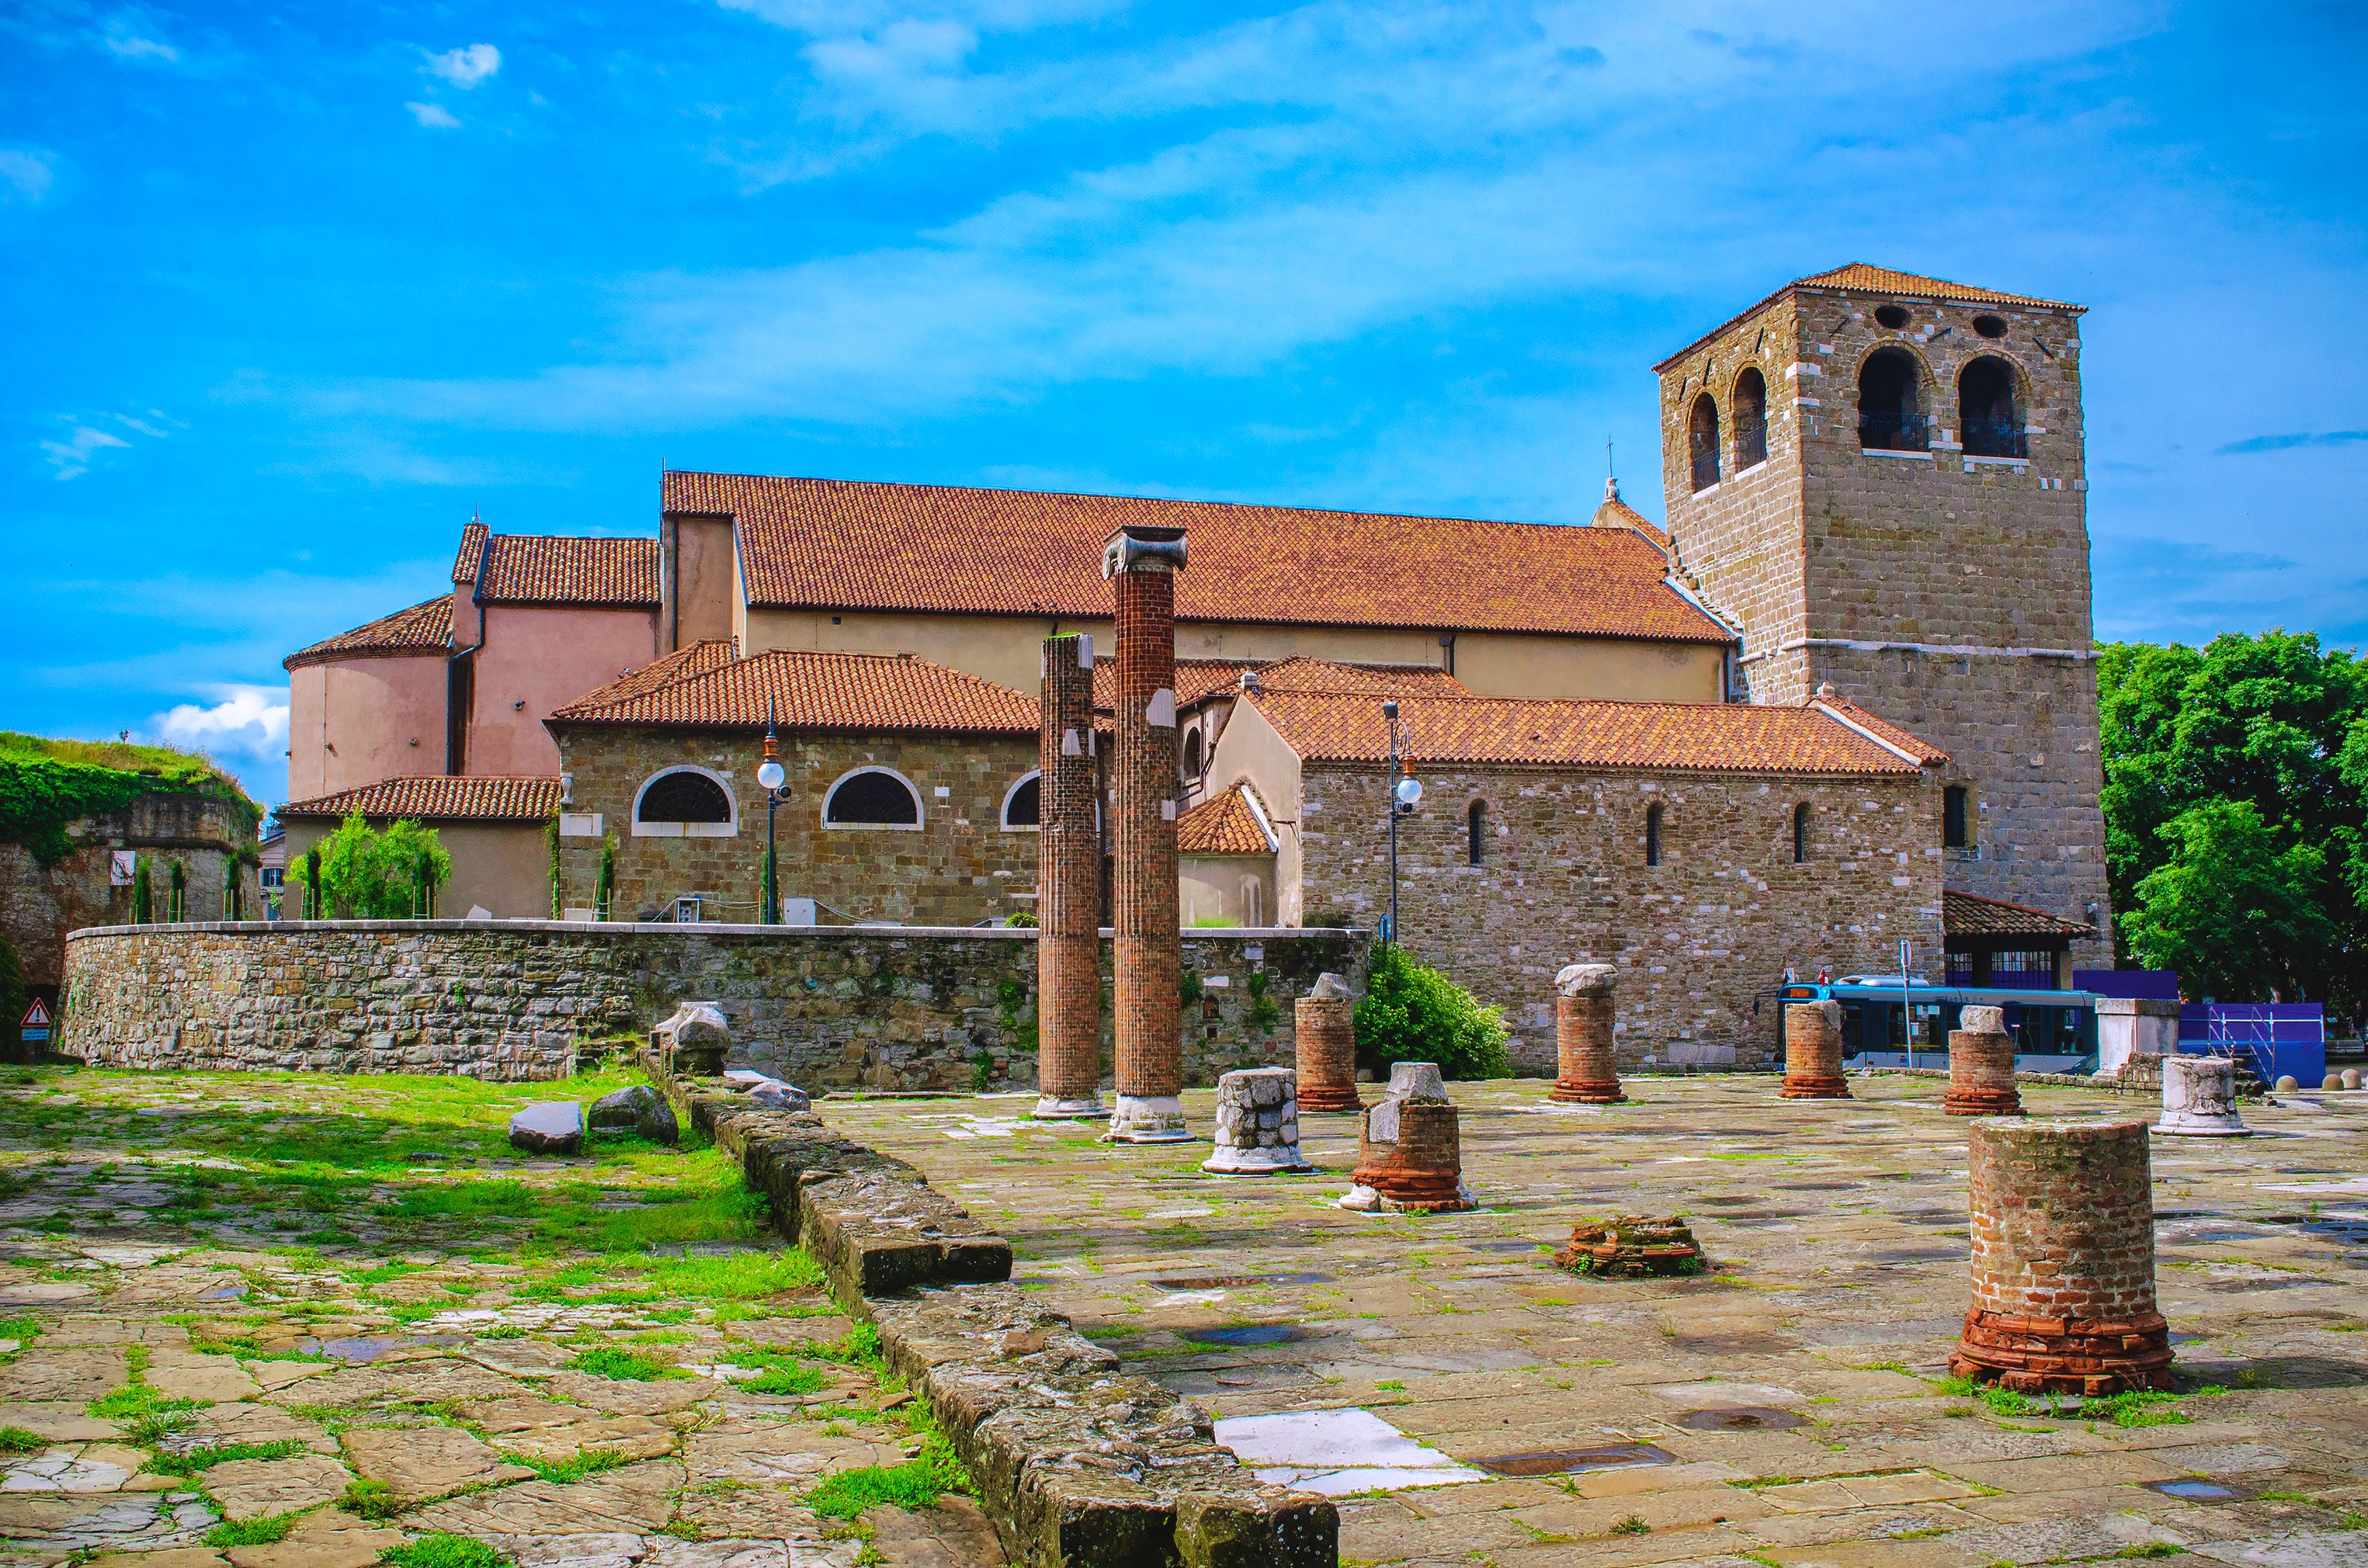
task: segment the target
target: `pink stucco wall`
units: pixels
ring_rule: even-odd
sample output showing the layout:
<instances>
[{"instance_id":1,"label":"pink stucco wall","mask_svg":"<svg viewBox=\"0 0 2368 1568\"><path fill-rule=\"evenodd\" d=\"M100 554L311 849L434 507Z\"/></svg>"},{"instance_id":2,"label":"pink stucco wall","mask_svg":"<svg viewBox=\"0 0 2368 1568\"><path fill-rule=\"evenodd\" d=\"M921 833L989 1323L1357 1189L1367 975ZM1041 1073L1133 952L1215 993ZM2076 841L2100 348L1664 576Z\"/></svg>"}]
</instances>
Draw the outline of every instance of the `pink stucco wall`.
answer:
<instances>
[{"instance_id":1,"label":"pink stucco wall","mask_svg":"<svg viewBox=\"0 0 2368 1568\"><path fill-rule=\"evenodd\" d=\"M439 654L361 658L301 666L290 672L289 799L303 800L395 777L443 774L446 764L446 659Z\"/></svg>"},{"instance_id":2,"label":"pink stucco wall","mask_svg":"<svg viewBox=\"0 0 2368 1568\"><path fill-rule=\"evenodd\" d=\"M559 750L541 722L551 711L651 661L660 653L660 618L656 610L493 605L484 608L484 644L474 656L473 703L465 768L470 775L551 775L560 771Z\"/></svg>"}]
</instances>

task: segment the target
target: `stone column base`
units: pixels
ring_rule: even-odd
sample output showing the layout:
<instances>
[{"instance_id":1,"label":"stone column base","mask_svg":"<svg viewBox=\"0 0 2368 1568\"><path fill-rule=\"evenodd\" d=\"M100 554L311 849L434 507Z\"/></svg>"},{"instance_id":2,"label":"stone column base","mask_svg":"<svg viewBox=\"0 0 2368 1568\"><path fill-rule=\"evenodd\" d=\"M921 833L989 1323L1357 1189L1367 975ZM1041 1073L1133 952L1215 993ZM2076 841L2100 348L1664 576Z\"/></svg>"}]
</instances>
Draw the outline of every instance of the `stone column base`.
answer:
<instances>
[{"instance_id":1,"label":"stone column base","mask_svg":"<svg viewBox=\"0 0 2368 1568\"><path fill-rule=\"evenodd\" d=\"M1782 1081L1779 1091L1780 1096L1788 1099L1849 1099L1853 1097L1846 1080L1839 1075L1795 1075L1787 1074Z\"/></svg>"},{"instance_id":2,"label":"stone column base","mask_svg":"<svg viewBox=\"0 0 2368 1568\"><path fill-rule=\"evenodd\" d=\"M1297 1100L1298 1109L1303 1115L1310 1111L1360 1113L1366 1108L1353 1083L1346 1085L1310 1084L1303 1079Z\"/></svg>"},{"instance_id":3,"label":"stone column base","mask_svg":"<svg viewBox=\"0 0 2368 1568\"><path fill-rule=\"evenodd\" d=\"M1206 1173L1241 1175L1304 1174L1315 1172L1317 1168L1305 1161L1296 1144L1279 1147L1247 1148L1220 1144L1201 1167Z\"/></svg>"},{"instance_id":4,"label":"stone column base","mask_svg":"<svg viewBox=\"0 0 2368 1568\"><path fill-rule=\"evenodd\" d=\"M1624 1103L1627 1098L1619 1079L1558 1080L1547 1097L1553 1102L1599 1104Z\"/></svg>"},{"instance_id":5,"label":"stone column base","mask_svg":"<svg viewBox=\"0 0 2368 1568\"><path fill-rule=\"evenodd\" d=\"M1421 1212L1458 1212L1478 1208L1475 1197L1459 1179L1452 1181L1452 1190L1443 1190L1444 1184L1421 1184L1423 1191L1383 1190L1357 1178L1349 1192L1336 1201L1338 1208L1361 1211ZM1395 1188L1413 1184L1393 1183Z\"/></svg>"},{"instance_id":6,"label":"stone column base","mask_svg":"<svg viewBox=\"0 0 2368 1568\"><path fill-rule=\"evenodd\" d=\"M2170 1387L2172 1357L2166 1321L2157 1312L2126 1323L2017 1317L1973 1307L1966 1312L1960 1345L1949 1362L1952 1372L2024 1393L2067 1392L2100 1397L2131 1390L2166 1390Z\"/></svg>"},{"instance_id":7,"label":"stone column base","mask_svg":"<svg viewBox=\"0 0 2368 1568\"><path fill-rule=\"evenodd\" d=\"M1031 1115L1036 1119L1105 1119L1111 1114L1096 1095L1078 1097L1061 1097L1049 1095L1042 1095Z\"/></svg>"},{"instance_id":8,"label":"stone column base","mask_svg":"<svg viewBox=\"0 0 2368 1568\"><path fill-rule=\"evenodd\" d=\"M2016 1089L1961 1088L1952 1085L1944 1096L1944 1114L1962 1117L2021 1116L2026 1113Z\"/></svg>"},{"instance_id":9,"label":"stone column base","mask_svg":"<svg viewBox=\"0 0 2368 1568\"><path fill-rule=\"evenodd\" d=\"M1138 1096L1119 1093L1103 1142L1143 1143L1196 1142L1186 1122L1179 1098L1173 1096Z\"/></svg>"},{"instance_id":10,"label":"stone column base","mask_svg":"<svg viewBox=\"0 0 2368 1568\"><path fill-rule=\"evenodd\" d=\"M2254 1130L2244 1125L2234 1113L2225 1114L2167 1110L2150 1130L2157 1134L2214 1137L2250 1137Z\"/></svg>"}]
</instances>

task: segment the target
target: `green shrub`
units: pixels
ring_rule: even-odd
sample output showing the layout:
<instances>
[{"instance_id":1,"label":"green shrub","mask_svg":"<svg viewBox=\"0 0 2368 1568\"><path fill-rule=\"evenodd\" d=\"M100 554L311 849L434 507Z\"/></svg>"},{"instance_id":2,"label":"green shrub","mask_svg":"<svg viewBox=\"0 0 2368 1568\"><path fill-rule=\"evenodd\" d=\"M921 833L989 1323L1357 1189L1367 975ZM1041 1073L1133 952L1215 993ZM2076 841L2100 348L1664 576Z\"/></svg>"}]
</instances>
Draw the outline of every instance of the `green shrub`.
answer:
<instances>
[{"instance_id":1,"label":"green shrub","mask_svg":"<svg viewBox=\"0 0 2368 1568\"><path fill-rule=\"evenodd\" d=\"M382 1553L378 1560L382 1568L507 1568L513 1560L486 1541L460 1535L438 1533L420 1536Z\"/></svg>"},{"instance_id":2,"label":"green shrub","mask_svg":"<svg viewBox=\"0 0 2368 1568\"><path fill-rule=\"evenodd\" d=\"M1450 1079L1505 1078L1512 1075L1501 1008L1486 1006L1438 971L1413 961L1396 944L1384 944L1375 949L1365 991L1354 1008L1354 1029L1360 1063L1383 1072L1397 1062L1432 1062Z\"/></svg>"},{"instance_id":3,"label":"green shrub","mask_svg":"<svg viewBox=\"0 0 2368 1568\"><path fill-rule=\"evenodd\" d=\"M28 1429L12 1426L0 1426L0 1454L17 1455L40 1452L50 1446L49 1440Z\"/></svg>"},{"instance_id":4,"label":"green shrub","mask_svg":"<svg viewBox=\"0 0 2368 1568\"><path fill-rule=\"evenodd\" d=\"M372 830L359 812L354 812L302 860L287 869L288 881L305 890L307 906L322 917L338 915L358 918L399 919L417 916L432 909L435 890L450 880L453 865L436 831L409 819L394 821L382 830Z\"/></svg>"}]
</instances>

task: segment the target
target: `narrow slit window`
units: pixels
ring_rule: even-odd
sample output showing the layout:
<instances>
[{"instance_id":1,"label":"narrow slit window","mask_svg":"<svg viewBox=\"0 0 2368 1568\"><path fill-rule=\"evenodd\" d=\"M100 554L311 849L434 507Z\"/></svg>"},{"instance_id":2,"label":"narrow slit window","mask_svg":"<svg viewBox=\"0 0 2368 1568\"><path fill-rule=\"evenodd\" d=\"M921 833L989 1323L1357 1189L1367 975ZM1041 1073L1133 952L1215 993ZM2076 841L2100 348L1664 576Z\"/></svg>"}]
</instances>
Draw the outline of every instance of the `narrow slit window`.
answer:
<instances>
[{"instance_id":1,"label":"narrow slit window","mask_svg":"<svg viewBox=\"0 0 2368 1568\"><path fill-rule=\"evenodd\" d=\"M1795 864L1805 863L1809 858L1810 807L1806 802L1795 805L1793 814L1793 859Z\"/></svg>"},{"instance_id":2,"label":"narrow slit window","mask_svg":"<svg viewBox=\"0 0 2368 1568\"><path fill-rule=\"evenodd\" d=\"M1467 809L1467 843L1468 865L1477 867L1483 865L1486 856L1486 810L1485 802L1474 801Z\"/></svg>"},{"instance_id":3,"label":"narrow slit window","mask_svg":"<svg viewBox=\"0 0 2368 1568\"><path fill-rule=\"evenodd\" d=\"M1689 444L1692 491L1700 492L1718 483L1720 480L1720 443L1718 410L1713 398L1706 392L1699 395L1692 407L1689 426Z\"/></svg>"},{"instance_id":4,"label":"narrow slit window","mask_svg":"<svg viewBox=\"0 0 2368 1568\"><path fill-rule=\"evenodd\" d=\"M1943 845L1949 848L1963 848L1968 846L1967 790L1963 786L1947 786L1943 791Z\"/></svg>"},{"instance_id":5,"label":"narrow slit window","mask_svg":"<svg viewBox=\"0 0 2368 1568\"><path fill-rule=\"evenodd\" d=\"M1648 807L1645 818L1645 864L1649 867L1656 867L1662 864L1664 808L1661 804L1656 803Z\"/></svg>"},{"instance_id":6,"label":"narrow slit window","mask_svg":"<svg viewBox=\"0 0 2368 1568\"><path fill-rule=\"evenodd\" d=\"M1736 470L1739 472L1764 462L1768 454L1766 423L1766 386L1761 372L1756 368L1747 368L1736 380L1732 400Z\"/></svg>"}]
</instances>

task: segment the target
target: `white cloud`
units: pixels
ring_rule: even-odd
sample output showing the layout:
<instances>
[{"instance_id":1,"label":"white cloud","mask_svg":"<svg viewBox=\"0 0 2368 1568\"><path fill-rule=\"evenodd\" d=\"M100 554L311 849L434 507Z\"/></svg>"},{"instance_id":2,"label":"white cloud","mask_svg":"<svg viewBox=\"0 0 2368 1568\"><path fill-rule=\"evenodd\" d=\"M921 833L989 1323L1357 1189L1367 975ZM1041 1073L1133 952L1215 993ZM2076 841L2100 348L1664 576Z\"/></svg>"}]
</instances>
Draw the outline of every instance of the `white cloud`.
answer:
<instances>
[{"instance_id":1,"label":"white cloud","mask_svg":"<svg viewBox=\"0 0 2368 1568\"><path fill-rule=\"evenodd\" d=\"M404 105L422 128L444 130L458 129L461 123L450 112L438 104L426 102L409 101Z\"/></svg>"},{"instance_id":2,"label":"white cloud","mask_svg":"<svg viewBox=\"0 0 2368 1568\"><path fill-rule=\"evenodd\" d=\"M110 28L104 40L108 51L120 58L131 60L155 60L166 63L177 63L182 56L178 49L162 40Z\"/></svg>"},{"instance_id":3,"label":"white cloud","mask_svg":"<svg viewBox=\"0 0 2368 1568\"><path fill-rule=\"evenodd\" d=\"M287 745L290 711L284 687L219 685L201 688L202 695L215 699L209 704L181 703L150 720L150 730L168 744L218 756L233 756L267 762L279 759Z\"/></svg>"},{"instance_id":4,"label":"white cloud","mask_svg":"<svg viewBox=\"0 0 2368 1568\"><path fill-rule=\"evenodd\" d=\"M472 89L498 72L503 60L499 49L488 43L476 43L438 54L427 54L427 68L434 74L461 89Z\"/></svg>"},{"instance_id":5,"label":"white cloud","mask_svg":"<svg viewBox=\"0 0 2368 1568\"><path fill-rule=\"evenodd\" d=\"M130 448L131 443L121 432L158 439L167 438L174 431L188 428L185 424L152 408L140 415L111 413L86 419L73 415L57 416L68 429L63 437L40 441L39 447L56 472L52 477L61 482L75 479L87 472L93 457L104 449Z\"/></svg>"},{"instance_id":6,"label":"white cloud","mask_svg":"<svg viewBox=\"0 0 2368 1568\"><path fill-rule=\"evenodd\" d=\"M36 204L43 199L53 183L54 175L49 153L0 149L0 199L23 199Z\"/></svg>"}]
</instances>

